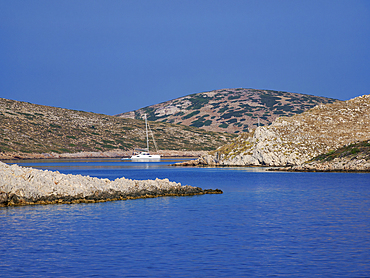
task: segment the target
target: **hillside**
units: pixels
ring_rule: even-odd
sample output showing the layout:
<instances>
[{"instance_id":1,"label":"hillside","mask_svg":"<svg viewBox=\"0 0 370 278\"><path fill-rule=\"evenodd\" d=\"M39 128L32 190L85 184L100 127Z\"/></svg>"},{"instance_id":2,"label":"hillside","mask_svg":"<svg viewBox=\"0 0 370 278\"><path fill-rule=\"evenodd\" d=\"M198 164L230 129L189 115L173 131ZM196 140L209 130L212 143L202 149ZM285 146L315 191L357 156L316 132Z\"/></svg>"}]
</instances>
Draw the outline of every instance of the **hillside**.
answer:
<instances>
[{"instance_id":1,"label":"hillside","mask_svg":"<svg viewBox=\"0 0 370 278\"><path fill-rule=\"evenodd\" d=\"M370 95L366 95L343 102L341 101L329 104L317 106L301 114L295 115L291 117L281 117L275 120L270 126L264 127L258 127L255 131L241 135L231 143L223 146L219 148L210 155L202 158L201 163L215 165L257 165L276 166L299 165L317 156L353 143L370 139Z\"/></svg>"},{"instance_id":2,"label":"hillside","mask_svg":"<svg viewBox=\"0 0 370 278\"><path fill-rule=\"evenodd\" d=\"M148 119L152 121L172 123L198 127L207 130L212 131L234 133L247 132L253 128L257 127L259 121L261 126L271 124L278 116L290 116L301 113L319 104L332 103L335 99L302 94L267 90L260 90L239 88L237 89L226 89L194 94L143 108L138 110L115 115L124 118L140 119L144 113L148 114Z\"/></svg>"},{"instance_id":3,"label":"hillside","mask_svg":"<svg viewBox=\"0 0 370 278\"><path fill-rule=\"evenodd\" d=\"M128 119L86 112L39 105L0 98L0 152L41 153L66 153L107 151L116 149L127 150L136 147L145 147L145 126L143 120ZM234 136L230 134L209 132L193 127L152 122L151 126L159 149L164 150L210 150L224 144Z\"/></svg>"}]
</instances>

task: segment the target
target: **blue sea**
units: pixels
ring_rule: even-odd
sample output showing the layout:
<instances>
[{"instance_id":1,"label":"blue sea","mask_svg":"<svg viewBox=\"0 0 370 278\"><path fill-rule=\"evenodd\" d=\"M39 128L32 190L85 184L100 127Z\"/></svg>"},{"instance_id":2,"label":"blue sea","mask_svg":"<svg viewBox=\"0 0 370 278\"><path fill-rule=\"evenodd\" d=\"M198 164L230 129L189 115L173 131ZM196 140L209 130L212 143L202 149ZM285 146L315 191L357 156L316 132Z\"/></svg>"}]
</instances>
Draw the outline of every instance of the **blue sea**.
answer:
<instances>
[{"instance_id":1,"label":"blue sea","mask_svg":"<svg viewBox=\"0 0 370 278\"><path fill-rule=\"evenodd\" d=\"M122 177L137 179L166 178L187 185L223 190L223 195L205 195L186 197L168 197L86 204L38 205L33 206L0 208L0 277L370 277L370 173L303 173L269 172L262 168L190 168L168 166L175 160L165 160L159 163L133 163L116 159L88 159L84 160L53 160L17 161L20 165L59 171L63 173L79 174L111 179Z\"/></svg>"}]
</instances>

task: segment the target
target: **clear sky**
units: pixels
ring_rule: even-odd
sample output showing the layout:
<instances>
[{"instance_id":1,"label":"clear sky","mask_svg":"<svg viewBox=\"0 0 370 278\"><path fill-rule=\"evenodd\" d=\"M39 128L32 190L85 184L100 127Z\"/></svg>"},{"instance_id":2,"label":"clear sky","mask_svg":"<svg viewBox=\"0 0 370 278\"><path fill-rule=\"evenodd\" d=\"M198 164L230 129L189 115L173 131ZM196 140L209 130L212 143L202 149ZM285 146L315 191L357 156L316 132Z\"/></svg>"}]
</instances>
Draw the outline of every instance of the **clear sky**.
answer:
<instances>
[{"instance_id":1,"label":"clear sky","mask_svg":"<svg viewBox=\"0 0 370 278\"><path fill-rule=\"evenodd\" d=\"M52 0L0 0L0 97L40 104L112 115L133 110L193 93L226 88L248 88L277 90L337 98L343 100L370 93L370 0L364 0L210 0Z\"/></svg>"}]
</instances>

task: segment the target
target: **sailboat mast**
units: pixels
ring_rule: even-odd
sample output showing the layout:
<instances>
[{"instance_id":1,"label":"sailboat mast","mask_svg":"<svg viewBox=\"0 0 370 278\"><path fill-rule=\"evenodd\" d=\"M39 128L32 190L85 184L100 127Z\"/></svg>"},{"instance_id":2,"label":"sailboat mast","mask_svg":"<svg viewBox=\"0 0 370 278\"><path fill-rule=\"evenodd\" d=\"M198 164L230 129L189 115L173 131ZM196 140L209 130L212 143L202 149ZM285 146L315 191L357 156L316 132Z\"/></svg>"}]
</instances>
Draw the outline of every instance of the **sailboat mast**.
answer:
<instances>
[{"instance_id":1,"label":"sailboat mast","mask_svg":"<svg viewBox=\"0 0 370 278\"><path fill-rule=\"evenodd\" d=\"M144 115L145 123L146 133L147 147L148 153L149 151L149 143L148 132L147 117L145 113Z\"/></svg>"}]
</instances>

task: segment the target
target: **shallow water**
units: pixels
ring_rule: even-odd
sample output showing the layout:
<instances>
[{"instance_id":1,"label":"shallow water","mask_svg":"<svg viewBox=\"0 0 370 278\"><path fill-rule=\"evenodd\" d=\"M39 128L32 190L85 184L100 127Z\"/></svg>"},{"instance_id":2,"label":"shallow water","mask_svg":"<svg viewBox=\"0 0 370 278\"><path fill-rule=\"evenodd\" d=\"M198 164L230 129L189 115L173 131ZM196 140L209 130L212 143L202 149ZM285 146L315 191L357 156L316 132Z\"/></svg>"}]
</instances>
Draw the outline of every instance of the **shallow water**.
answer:
<instances>
[{"instance_id":1,"label":"shallow water","mask_svg":"<svg viewBox=\"0 0 370 278\"><path fill-rule=\"evenodd\" d=\"M22 165L58 171L113 179L124 176L128 178L139 179L168 178L175 181L204 188L222 189L224 194L187 197L169 197L89 204L56 205L0 208L0 273L6 273L6 277L38 277L42 276L83 277L246 277L366 277L370 276L370 174L346 173L301 173L267 172L260 168L197 168L169 167L170 160L159 163L135 163L110 159L84 160L22 161Z\"/></svg>"}]
</instances>

